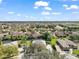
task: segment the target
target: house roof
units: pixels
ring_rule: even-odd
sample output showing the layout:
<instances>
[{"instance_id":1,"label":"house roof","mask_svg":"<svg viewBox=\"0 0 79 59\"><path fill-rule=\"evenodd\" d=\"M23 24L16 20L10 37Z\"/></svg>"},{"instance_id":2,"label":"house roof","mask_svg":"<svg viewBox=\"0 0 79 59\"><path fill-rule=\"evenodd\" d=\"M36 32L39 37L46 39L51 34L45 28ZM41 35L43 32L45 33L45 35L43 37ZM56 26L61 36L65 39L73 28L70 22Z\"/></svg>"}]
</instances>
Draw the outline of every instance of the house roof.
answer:
<instances>
[{"instance_id":1,"label":"house roof","mask_svg":"<svg viewBox=\"0 0 79 59\"><path fill-rule=\"evenodd\" d=\"M64 32L60 31L55 31L55 35L58 36L64 36L66 34Z\"/></svg>"},{"instance_id":2,"label":"house roof","mask_svg":"<svg viewBox=\"0 0 79 59\"><path fill-rule=\"evenodd\" d=\"M66 39L64 40L59 39L57 40L60 45L64 48L69 48L71 46L69 45L76 47L77 45L73 42L69 40Z\"/></svg>"},{"instance_id":3,"label":"house roof","mask_svg":"<svg viewBox=\"0 0 79 59\"><path fill-rule=\"evenodd\" d=\"M70 40L65 40L68 45L78 46L75 44L75 43Z\"/></svg>"},{"instance_id":4,"label":"house roof","mask_svg":"<svg viewBox=\"0 0 79 59\"><path fill-rule=\"evenodd\" d=\"M32 33L28 31L29 32L24 32L24 34L29 35L33 34Z\"/></svg>"},{"instance_id":5,"label":"house roof","mask_svg":"<svg viewBox=\"0 0 79 59\"><path fill-rule=\"evenodd\" d=\"M72 55L68 54L67 57L66 55L64 59L78 59L78 58Z\"/></svg>"},{"instance_id":6,"label":"house roof","mask_svg":"<svg viewBox=\"0 0 79 59\"><path fill-rule=\"evenodd\" d=\"M58 24L55 28L57 30L63 30L63 27L59 26Z\"/></svg>"},{"instance_id":7,"label":"house roof","mask_svg":"<svg viewBox=\"0 0 79 59\"><path fill-rule=\"evenodd\" d=\"M0 36L1 37L5 36L3 35L8 35L8 33L1 33Z\"/></svg>"},{"instance_id":8,"label":"house roof","mask_svg":"<svg viewBox=\"0 0 79 59\"><path fill-rule=\"evenodd\" d=\"M19 35L23 35L25 33L21 32L11 32L11 34L16 36Z\"/></svg>"},{"instance_id":9,"label":"house roof","mask_svg":"<svg viewBox=\"0 0 79 59\"><path fill-rule=\"evenodd\" d=\"M37 32L33 32L35 33L32 33L32 37L36 38L41 36L41 34Z\"/></svg>"},{"instance_id":10,"label":"house roof","mask_svg":"<svg viewBox=\"0 0 79 59\"><path fill-rule=\"evenodd\" d=\"M69 47L64 40L61 40L59 39L57 40L60 45L65 48L69 48Z\"/></svg>"}]
</instances>

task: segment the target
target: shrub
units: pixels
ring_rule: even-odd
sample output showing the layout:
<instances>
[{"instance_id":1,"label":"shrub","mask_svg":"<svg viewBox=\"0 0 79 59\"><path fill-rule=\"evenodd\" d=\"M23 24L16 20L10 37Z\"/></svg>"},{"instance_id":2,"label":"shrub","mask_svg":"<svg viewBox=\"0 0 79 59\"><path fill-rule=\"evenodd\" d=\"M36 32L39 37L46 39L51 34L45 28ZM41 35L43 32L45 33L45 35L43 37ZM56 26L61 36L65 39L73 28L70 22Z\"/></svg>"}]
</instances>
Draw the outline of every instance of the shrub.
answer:
<instances>
[{"instance_id":1,"label":"shrub","mask_svg":"<svg viewBox=\"0 0 79 59\"><path fill-rule=\"evenodd\" d=\"M0 45L2 45L2 40L0 38Z\"/></svg>"},{"instance_id":2,"label":"shrub","mask_svg":"<svg viewBox=\"0 0 79 59\"><path fill-rule=\"evenodd\" d=\"M20 41L18 43L19 46L22 46L27 45L28 40L27 42L28 37L26 35L22 35L21 37L20 35Z\"/></svg>"},{"instance_id":3,"label":"shrub","mask_svg":"<svg viewBox=\"0 0 79 59\"><path fill-rule=\"evenodd\" d=\"M11 40L11 35L4 35L3 40Z\"/></svg>"},{"instance_id":4,"label":"shrub","mask_svg":"<svg viewBox=\"0 0 79 59\"><path fill-rule=\"evenodd\" d=\"M26 32L26 29L24 28L22 28L21 31Z\"/></svg>"},{"instance_id":5,"label":"shrub","mask_svg":"<svg viewBox=\"0 0 79 59\"><path fill-rule=\"evenodd\" d=\"M45 32L45 34L44 32L42 36L44 40L49 41L50 41L51 35L49 32Z\"/></svg>"},{"instance_id":6,"label":"shrub","mask_svg":"<svg viewBox=\"0 0 79 59\"><path fill-rule=\"evenodd\" d=\"M25 35L22 35L20 38L20 39L25 41L29 38Z\"/></svg>"},{"instance_id":7,"label":"shrub","mask_svg":"<svg viewBox=\"0 0 79 59\"><path fill-rule=\"evenodd\" d=\"M26 45L30 47L32 45L31 41L27 41L26 44Z\"/></svg>"},{"instance_id":8,"label":"shrub","mask_svg":"<svg viewBox=\"0 0 79 59\"><path fill-rule=\"evenodd\" d=\"M75 34L71 35L70 36L70 40L79 40L79 35Z\"/></svg>"},{"instance_id":9,"label":"shrub","mask_svg":"<svg viewBox=\"0 0 79 59\"><path fill-rule=\"evenodd\" d=\"M5 48L1 45L0 46L0 59L3 59L4 55L5 55L4 50L5 52Z\"/></svg>"},{"instance_id":10,"label":"shrub","mask_svg":"<svg viewBox=\"0 0 79 59\"><path fill-rule=\"evenodd\" d=\"M79 50L73 50L73 54L79 55Z\"/></svg>"},{"instance_id":11,"label":"shrub","mask_svg":"<svg viewBox=\"0 0 79 59\"><path fill-rule=\"evenodd\" d=\"M11 35L11 40L15 41L17 38L17 36L15 36Z\"/></svg>"},{"instance_id":12,"label":"shrub","mask_svg":"<svg viewBox=\"0 0 79 59\"><path fill-rule=\"evenodd\" d=\"M13 45L14 46L8 46L4 48L6 48L5 53L7 57L10 57L18 55L18 48L17 47Z\"/></svg>"},{"instance_id":13,"label":"shrub","mask_svg":"<svg viewBox=\"0 0 79 59\"><path fill-rule=\"evenodd\" d=\"M56 45L57 39L56 35L55 37L54 35L51 39L50 43L52 46Z\"/></svg>"},{"instance_id":14,"label":"shrub","mask_svg":"<svg viewBox=\"0 0 79 59\"><path fill-rule=\"evenodd\" d=\"M21 40L19 41L18 42L19 47L24 46L29 46L30 48L31 44L31 41L29 41L25 40L27 41Z\"/></svg>"},{"instance_id":15,"label":"shrub","mask_svg":"<svg viewBox=\"0 0 79 59\"><path fill-rule=\"evenodd\" d=\"M4 46L0 45L0 59L4 59L12 57L18 55L18 48L15 46L14 45L10 46Z\"/></svg>"},{"instance_id":16,"label":"shrub","mask_svg":"<svg viewBox=\"0 0 79 59\"><path fill-rule=\"evenodd\" d=\"M13 41L18 40L25 40L29 38L25 35L15 35L7 34L9 35L6 35L1 39L5 41L5 40L9 40Z\"/></svg>"}]
</instances>

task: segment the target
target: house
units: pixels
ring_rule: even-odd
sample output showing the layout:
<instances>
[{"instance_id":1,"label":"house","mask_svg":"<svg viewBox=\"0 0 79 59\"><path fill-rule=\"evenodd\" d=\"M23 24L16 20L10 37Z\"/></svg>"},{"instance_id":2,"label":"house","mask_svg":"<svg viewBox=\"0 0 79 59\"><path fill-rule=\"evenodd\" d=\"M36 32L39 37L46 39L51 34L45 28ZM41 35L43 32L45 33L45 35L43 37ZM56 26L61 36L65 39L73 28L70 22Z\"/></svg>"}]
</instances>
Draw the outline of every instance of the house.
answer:
<instances>
[{"instance_id":1,"label":"house","mask_svg":"<svg viewBox=\"0 0 79 59\"><path fill-rule=\"evenodd\" d=\"M63 58L66 59L78 59L78 58L70 54L68 54Z\"/></svg>"},{"instance_id":2,"label":"house","mask_svg":"<svg viewBox=\"0 0 79 59\"><path fill-rule=\"evenodd\" d=\"M62 31L55 31L54 33L57 37L61 37L65 36L65 33Z\"/></svg>"},{"instance_id":3,"label":"house","mask_svg":"<svg viewBox=\"0 0 79 59\"><path fill-rule=\"evenodd\" d=\"M31 36L33 37L31 38L38 39L36 38L41 38L42 35L41 34L37 32L33 32Z\"/></svg>"},{"instance_id":4,"label":"house","mask_svg":"<svg viewBox=\"0 0 79 59\"><path fill-rule=\"evenodd\" d=\"M1 33L0 36L1 39L3 40L4 37L8 35L8 33Z\"/></svg>"},{"instance_id":5,"label":"house","mask_svg":"<svg viewBox=\"0 0 79 59\"><path fill-rule=\"evenodd\" d=\"M30 36L32 33L28 31L26 32L24 32L24 34Z\"/></svg>"},{"instance_id":6,"label":"house","mask_svg":"<svg viewBox=\"0 0 79 59\"><path fill-rule=\"evenodd\" d=\"M65 39L65 40L58 39L57 42L57 43L61 48L63 50L68 50L69 52L69 49L73 48L71 49L77 49L77 45L73 42L69 40Z\"/></svg>"},{"instance_id":7,"label":"house","mask_svg":"<svg viewBox=\"0 0 79 59\"><path fill-rule=\"evenodd\" d=\"M59 45L62 50L69 50L69 47L64 40L58 39L57 42L58 46Z\"/></svg>"},{"instance_id":8,"label":"house","mask_svg":"<svg viewBox=\"0 0 79 59\"><path fill-rule=\"evenodd\" d=\"M14 31L10 33L11 35L16 36L20 35L24 35L24 33L22 32L14 32Z\"/></svg>"},{"instance_id":9,"label":"house","mask_svg":"<svg viewBox=\"0 0 79 59\"><path fill-rule=\"evenodd\" d=\"M69 45L70 48L77 49L77 45L73 42L70 40L66 40L64 41L68 44L66 45Z\"/></svg>"},{"instance_id":10,"label":"house","mask_svg":"<svg viewBox=\"0 0 79 59\"><path fill-rule=\"evenodd\" d=\"M63 30L63 27L62 27L58 25L55 27L55 30L60 30L58 31Z\"/></svg>"},{"instance_id":11,"label":"house","mask_svg":"<svg viewBox=\"0 0 79 59\"><path fill-rule=\"evenodd\" d=\"M1 33L0 36L1 37L8 35L8 33Z\"/></svg>"}]
</instances>

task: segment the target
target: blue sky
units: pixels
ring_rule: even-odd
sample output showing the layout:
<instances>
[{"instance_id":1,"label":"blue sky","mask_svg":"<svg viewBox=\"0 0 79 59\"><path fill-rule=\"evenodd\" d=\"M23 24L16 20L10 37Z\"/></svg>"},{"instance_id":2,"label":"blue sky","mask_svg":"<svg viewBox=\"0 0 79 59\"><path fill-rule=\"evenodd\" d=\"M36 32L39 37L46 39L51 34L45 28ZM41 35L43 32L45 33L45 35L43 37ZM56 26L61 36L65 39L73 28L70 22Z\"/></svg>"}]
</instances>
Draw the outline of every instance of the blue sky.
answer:
<instances>
[{"instance_id":1,"label":"blue sky","mask_svg":"<svg viewBox=\"0 0 79 59\"><path fill-rule=\"evenodd\" d=\"M79 0L0 0L0 21L79 21Z\"/></svg>"}]
</instances>

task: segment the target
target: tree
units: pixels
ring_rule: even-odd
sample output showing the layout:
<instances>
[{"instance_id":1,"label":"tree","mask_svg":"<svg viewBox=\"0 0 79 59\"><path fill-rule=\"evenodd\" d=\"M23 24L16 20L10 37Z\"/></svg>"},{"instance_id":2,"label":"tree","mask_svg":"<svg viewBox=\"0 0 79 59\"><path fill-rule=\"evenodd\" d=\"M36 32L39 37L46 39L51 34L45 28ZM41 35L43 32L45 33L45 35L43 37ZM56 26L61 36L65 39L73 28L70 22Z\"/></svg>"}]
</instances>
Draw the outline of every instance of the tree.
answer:
<instances>
[{"instance_id":1,"label":"tree","mask_svg":"<svg viewBox=\"0 0 79 59\"><path fill-rule=\"evenodd\" d=\"M27 40L28 39L27 35L22 35L21 38L21 40Z\"/></svg>"},{"instance_id":2,"label":"tree","mask_svg":"<svg viewBox=\"0 0 79 59\"><path fill-rule=\"evenodd\" d=\"M6 57L12 57L18 55L18 48L15 46L14 45L5 47L7 49L5 51Z\"/></svg>"},{"instance_id":3,"label":"tree","mask_svg":"<svg viewBox=\"0 0 79 59\"><path fill-rule=\"evenodd\" d=\"M25 35L23 35L19 38L21 39L18 44L19 46L23 46L27 44L27 39L29 38Z\"/></svg>"},{"instance_id":4,"label":"tree","mask_svg":"<svg viewBox=\"0 0 79 59\"><path fill-rule=\"evenodd\" d=\"M2 45L2 38L0 36L0 45Z\"/></svg>"},{"instance_id":5,"label":"tree","mask_svg":"<svg viewBox=\"0 0 79 59\"><path fill-rule=\"evenodd\" d=\"M47 41L50 41L51 35L49 32L45 32L44 34L43 32L43 39Z\"/></svg>"},{"instance_id":6,"label":"tree","mask_svg":"<svg viewBox=\"0 0 79 59\"><path fill-rule=\"evenodd\" d=\"M6 46L0 45L0 59L4 59L12 57L18 55L18 48L15 46L14 45L10 46Z\"/></svg>"},{"instance_id":7,"label":"tree","mask_svg":"<svg viewBox=\"0 0 79 59\"><path fill-rule=\"evenodd\" d=\"M76 34L68 36L70 37L70 40L79 40L79 35Z\"/></svg>"},{"instance_id":8,"label":"tree","mask_svg":"<svg viewBox=\"0 0 79 59\"><path fill-rule=\"evenodd\" d=\"M11 40L14 40L12 41L17 40L17 36L15 36L11 35Z\"/></svg>"},{"instance_id":9,"label":"tree","mask_svg":"<svg viewBox=\"0 0 79 59\"><path fill-rule=\"evenodd\" d=\"M3 58L5 54L4 53L5 49L1 44L0 46L0 59L4 59Z\"/></svg>"},{"instance_id":10,"label":"tree","mask_svg":"<svg viewBox=\"0 0 79 59\"><path fill-rule=\"evenodd\" d=\"M21 31L26 32L26 29L24 28L22 28Z\"/></svg>"},{"instance_id":11,"label":"tree","mask_svg":"<svg viewBox=\"0 0 79 59\"><path fill-rule=\"evenodd\" d=\"M50 45L51 44L53 46L55 46L57 41L57 37L55 36L51 37Z\"/></svg>"}]
</instances>

